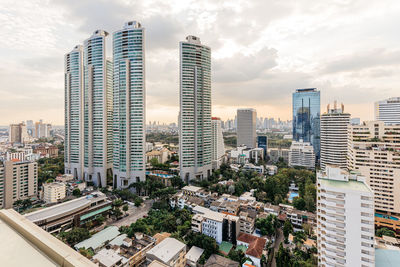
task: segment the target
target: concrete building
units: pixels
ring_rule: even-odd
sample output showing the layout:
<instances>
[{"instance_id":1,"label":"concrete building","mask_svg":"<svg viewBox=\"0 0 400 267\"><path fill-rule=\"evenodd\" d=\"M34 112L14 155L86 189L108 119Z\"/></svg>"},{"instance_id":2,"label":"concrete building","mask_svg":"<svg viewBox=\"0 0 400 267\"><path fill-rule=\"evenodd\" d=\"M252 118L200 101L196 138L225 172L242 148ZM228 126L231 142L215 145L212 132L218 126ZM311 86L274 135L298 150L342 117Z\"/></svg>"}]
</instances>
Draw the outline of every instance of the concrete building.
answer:
<instances>
[{"instance_id":1,"label":"concrete building","mask_svg":"<svg viewBox=\"0 0 400 267\"><path fill-rule=\"evenodd\" d=\"M33 150L33 153L40 155L41 158L53 158L58 156L59 152L59 150L57 146L53 145L37 145L39 146L35 146Z\"/></svg>"},{"instance_id":2,"label":"concrete building","mask_svg":"<svg viewBox=\"0 0 400 267\"><path fill-rule=\"evenodd\" d=\"M288 163L289 161L289 149L281 148L268 148L267 153L269 157L269 160L274 163L278 162L280 158L282 158L284 162Z\"/></svg>"},{"instance_id":3,"label":"concrete building","mask_svg":"<svg viewBox=\"0 0 400 267\"><path fill-rule=\"evenodd\" d=\"M302 140L298 142L297 141L293 141L289 151L289 166L299 166L312 169L315 169L315 155L313 147L310 143L306 142L303 142Z\"/></svg>"},{"instance_id":4,"label":"concrete building","mask_svg":"<svg viewBox=\"0 0 400 267\"><path fill-rule=\"evenodd\" d=\"M147 152L146 153L146 163L150 163L153 158L157 159L158 163L162 163L163 164L170 159L170 158L172 154L168 149L164 147L164 148L154 150Z\"/></svg>"},{"instance_id":5,"label":"concrete building","mask_svg":"<svg viewBox=\"0 0 400 267\"><path fill-rule=\"evenodd\" d=\"M268 137L266 136L257 136L257 146L258 148L262 148L264 151L264 158L266 158L268 149Z\"/></svg>"},{"instance_id":6,"label":"concrete building","mask_svg":"<svg viewBox=\"0 0 400 267\"><path fill-rule=\"evenodd\" d=\"M204 249L194 246L192 246L190 250L187 253L185 257L186 259L186 266L195 267L197 267L197 263L200 258L202 255L204 251Z\"/></svg>"},{"instance_id":7,"label":"concrete building","mask_svg":"<svg viewBox=\"0 0 400 267\"><path fill-rule=\"evenodd\" d=\"M228 267L237 267L241 266L238 262L234 261L231 260L227 258L216 254L212 254L204 265L204 267L223 267L221 266Z\"/></svg>"},{"instance_id":8,"label":"concrete building","mask_svg":"<svg viewBox=\"0 0 400 267\"><path fill-rule=\"evenodd\" d=\"M212 157L211 157L213 169L219 169L220 166L223 160L223 156L225 155L225 147L224 142L221 125L221 121L220 118L214 117L212 117L212 148L211 153L212 151Z\"/></svg>"},{"instance_id":9,"label":"concrete building","mask_svg":"<svg viewBox=\"0 0 400 267\"><path fill-rule=\"evenodd\" d=\"M83 62L84 66L83 121L83 144L82 148L84 149L83 158L84 177L85 181L92 181L96 186L103 187L107 185L107 173L111 171L112 155L112 94L113 90L112 79L112 65L111 61L106 59L106 38L109 34L103 30L96 30L91 37L84 41L84 58Z\"/></svg>"},{"instance_id":10,"label":"concrete building","mask_svg":"<svg viewBox=\"0 0 400 267\"><path fill-rule=\"evenodd\" d=\"M16 143L22 144L25 143L28 139L28 135L25 123L21 122L23 123L15 124L11 124L9 127L9 142L13 144Z\"/></svg>"},{"instance_id":11,"label":"concrete building","mask_svg":"<svg viewBox=\"0 0 400 267\"><path fill-rule=\"evenodd\" d=\"M43 186L43 200L47 203L56 203L61 200L65 198L66 194L66 185L63 183L53 182L55 183L44 183Z\"/></svg>"},{"instance_id":12,"label":"concrete building","mask_svg":"<svg viewBox=\"0 0 400 267\"><path fill-rule=\"evenodd\" d=\"M185 267L186 263L186 257L185 259L186 251L186 245L183 243L173 238L168 237L151 249L146 253L146 257L148 262L157 261L172 267Z\"/></svg>"},{"instance_id":13,"label":"concrete building","mask_svg":"<svg viewBox=\"0 0 400 267\"><path fill-rule=\"evenodd\" d=\"M307 88L305 89L296 89L292 96L293 114L293 140L298 141L303 140L304 142L308 142L312 144L316 155L319 159L320 151L320 92L315 88Z\"/></svg>"},{"instance_id":14,"label":"concrete building","mask_svg":"<svg viewBox=\"0 0 400 267\"><path fill-rule=\"evenodd\" d=\"M146 147L145 132L146 110L145 112L146 96L145 73L145 30L139 22L135 21L126 22L123 28L113 34L114 89L113 100L114 105L113 114L114 119L113 130L113 164L114 186L121 188L125 188L134 182L145 181L145 153Z\"/></svg>"},{"instance_id":15,"label":"concrete building","mask_svg":"<svg viewBox=\"0 0 400 267\"><path fill-rule=\"evenodd\" d=\"M67 245L28 220L14 210L6 210L4 209L0 211L0 231L2 235L0 243L0 248L2 252L1 265L10 267L17 266L35 266L48 267L52 266L77 267L95 267L96 265L78 252L75 251Z\"/></svg>"},{"instance_id":16,"label":"concrete building","mask_svg":"<svg viewBox=\"0 0 400 267\"><path fill-rule=\"evenodd\" d=\"M239 233L240 229L239 217L213 211L210 209L199 206L196 206L193 210L194 215L192 218L192 230L198 232L202 233L215 239L218 244L222 244L222 241L226 241L236 245L236 239Z\"/></svg>"},{"instance_id":17,"label":"concrete building","mask_svg":"<svg viewBox=\"0 0 400 267\"><path fill-rule=\"evenodd\" d=\"M211 161L212 153L212 137L211 114L211 49L201 43L199 38L194 36L187 36L186 41L180 42L180 104L179 127L179 150L180 176L186 182L195 179L203 179L210 176L212 167Z\"/></svg>"},{"instance_id":18,"label":"concrete building","mask_svg":"<svg viewBox=\"0 0 400 267\"><path fill-rule=\"evenodd\" d=\"M40 138L50 138L51 136L52 125L47 123L43 123L43 122L41 119L40 121L35 123L35 129L34 133L35 133L34 137L39 139Z\"/></svg>"},{"instance_id":19,"label":"concrete building","mask_svg":"<svg viewBox=\"0 0 400 267\"><path fill-rule=\"evenodd\" d=\"M253 162L257 164L259 161L264 159L264 153L262 148L248 148L245 146L241 146L231 150L229 154L229 158L231 162L231 163L238 164L247 164L245 163Z\"/></svg>"},{"instance_id":20,"label":"concrete building","mask_svg":"<svg viewBox=\"0 0 400 267\"><path fill-rule=\"evenodd\" d=\"M355 173L350 173L335 166L327 165L324 172L321 171L317 173L317 212L318 220L317 224L318 262L318 266L375 266L374 233L374 198L372 190L365 182L365 178Z\"/></svg>"},{"instance_id":21,"label":"concrete building","mask_svg":"<svg viewBox=\"0 0 400 267\"><path fill-rule=\"evenodd\" d=\"M327 164L332 165L337 165L342 168L346 168L347 148L347 128L350 123L350 113L344 113L344 107L343 103L339 109L336 105L336 100L334 106L332 110L328 104L326 113L321 115L321 141L320 139L321 147L321 159L320 163L323 170Z\"/></svg>"},{"instance_id":22,"label":"concrete building","mask_svg":"<svg viewBox=\"0 0 400 267\"><path fill-rule=\"evenodd\" d=\"M386 125L399 125L400 123L400 97L394 97L380 101L375 102L375 120L379 121L383 121Z\"/></svg>"},{"instance_id":23,"label":"concrete building","mask_svg":"<svg viewBox=\"0 0 400 267\"><path fill-rule=\"evenodd\" d=\"M256 130L256 125L257 113L255 109L250 108L246 108L244 109L238 109L237 112L237 147L242 146L244 145L249 148L256 148L256 141L257 137Z\"/></svg>"},{"instance_id":24,"label":"concrete building","mask_svg":"<svg viewBox=\"0 0 400 267\"><path fill-rule=\"evenodd\" d=\"M67 230L73 227L73 226L78 227L84 224L88 221L90 221L101 215L105 216L111 208L111 201L107 200L106 195L100 192L94 192L88 195L69 201L65 202L46 208L42 209L26 214L25 217L45 230L50 233L56 233Z\"/></svg>"},{"instance_id":25,"label":"concrete building","mask_svg":"<svg viewBox=\"0 0 400 267\"><path fill-rule=\"evenodd\" d=\"M240 226L240 232L244 233L251 234L254 232L255 228L255 223L257 215L257 212L249 210L250 211L241 211L239 214L240 222L239 220Z\"/></svg>"},{"instance_id":26,"label":"concrete building","mask_svg":"<svg viewBox=\"0 0 400 267\"><path fill-rule=\"evenodd\" d=\"M83 52L83 45L77 45L73 50L65 55L64 60L65 92L65 129L64 152L64 156L65 174L72 174L77 179L83 179L83 102L84 98L83 94L84 92L83 85L84 81Z\"/></svg>"},{"instance_id":27,"label":"concrete building","mask_svg":"<svg viewBox=\"0 0 400 267\"><path fill-rule=\"evenodd\" d=\"M37 192L38 168L36 162L22 161L15 160L11 161L4 161L2 166L0 162L0 207L5 208L12 208L15 201L20 200L26 199L37 196Z\"/></svg>"},{"instance_id":28,"label":"concrete building","mask_svg":"<svg viewBox=\"0 0 400 267\"><path fill-rule=\"evenodd\" d=\"M365 122L361 125L353 125L349 126L348 139L348 159L347 163L348 169L358 171L366 178L366 182L374 192L375 205L376 215L375 220L378 227L387 226L387 227L396 226L393 228L399 236L400 234L400 227L397 222L400 218L400 144L398 140L400 139L400 126L392 125L385 125L383 121L373 121L369 122Z\"/></svg>"},{"instance_id":29,"label":"concrete building","mask_svg":"<svg viewBox=\"0 0 400 267\"><path fill-rule=\"evenodd\" d=\"M253 265L257 267L261 267L261 261L266 244L266 239L249 234L245 233L240 233L237 240L237 246L243 249L245 254L248 258L250 258L253 263Z\"/></svg>"}]
</instances>

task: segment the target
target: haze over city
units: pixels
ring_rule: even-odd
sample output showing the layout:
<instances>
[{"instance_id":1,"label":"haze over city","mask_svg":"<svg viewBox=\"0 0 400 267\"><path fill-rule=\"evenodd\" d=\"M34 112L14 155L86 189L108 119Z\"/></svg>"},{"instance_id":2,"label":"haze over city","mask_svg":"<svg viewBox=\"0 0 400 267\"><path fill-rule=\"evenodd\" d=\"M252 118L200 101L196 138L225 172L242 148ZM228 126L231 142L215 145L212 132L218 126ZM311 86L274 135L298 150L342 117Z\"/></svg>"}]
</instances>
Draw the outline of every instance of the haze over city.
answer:
<instances>
[{"instance_id":1,"label":"haze over city","mask_svg":"<svg viewBox=\"0 0 400 267\"><path fill-rule=\"evenodd\" d=\"M19 2L3 0L0 15L0 53L2 59L0 63L0 125L31 119L35 120L42 119L57 125L64 124L64 78L63 55L98 29L103 29L112 34L126 21L138 19L146 30L146 53L147 121L176 122L179 109L179 44L188 34L194 34L212 49L212 114L223 119L234 118L237 108L244 107L256 108L258 116L291 119L291 93L297 88L317 87L321 92L321 110L325 111L325 105L336 99L346 105L346 111L363 120L373 119L373 101L397 95L399 80L398 70L400 56L398 31L400 3L395 1L333 1L168 1L58 1L28 0ZM111 40L107 46L111 52Z\"/></svg>"}]
</instances>

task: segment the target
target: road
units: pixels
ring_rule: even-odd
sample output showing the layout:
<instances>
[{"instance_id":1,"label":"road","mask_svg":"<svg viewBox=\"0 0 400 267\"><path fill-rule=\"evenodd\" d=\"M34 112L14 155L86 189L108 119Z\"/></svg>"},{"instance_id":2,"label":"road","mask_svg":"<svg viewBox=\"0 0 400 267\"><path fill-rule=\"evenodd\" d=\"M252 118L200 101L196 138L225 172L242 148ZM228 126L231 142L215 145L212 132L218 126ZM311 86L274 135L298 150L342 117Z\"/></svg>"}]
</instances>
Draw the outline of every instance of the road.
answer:
<instances>
[{"instance_id":1,"label":"road","mask_svg":"<svg viewBox=\"0 0 400 267\"><path fill-rule=\"evenodd\" d=\"M279 246L284 240L284 238L283 233L281 228L279 228L277 229L277 233L276 240L274 246L274 253L275 251L274 257L272 261L271 267L276 267L276 261L275 256L278 250L279 250Z\"/></svg>"},{"instance_id":2,"label":"road","mask_svg":"<svg viewBox=\"0 0 400 267\"><path fill-rule=\"evenodd\" d=\"M136 222L139 219L148 214L148 212L152 206L153 200L146 200L140 207L136 207L133 205L129 205L128 204L129 208L127 212L129 215L117 221L115 221L109 224L115 226L119 227L124 226L128 226L132 223Z\"/></svg>"}]
</instances>

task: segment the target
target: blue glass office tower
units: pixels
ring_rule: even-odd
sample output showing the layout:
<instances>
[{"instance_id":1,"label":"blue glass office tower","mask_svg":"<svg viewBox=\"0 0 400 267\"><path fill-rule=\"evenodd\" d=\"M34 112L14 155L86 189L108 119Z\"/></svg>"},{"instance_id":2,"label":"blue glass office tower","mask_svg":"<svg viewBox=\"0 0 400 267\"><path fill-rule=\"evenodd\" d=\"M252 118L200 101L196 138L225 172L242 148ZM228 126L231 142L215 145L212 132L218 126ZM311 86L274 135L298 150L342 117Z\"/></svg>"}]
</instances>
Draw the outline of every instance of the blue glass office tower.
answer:
<instances>
[{"instance_id":1,"label":"blue glass office tower","mask_svg":"<svg viewBox=\"0 0 400 267\"><path fill-rule=\"evenodd\" d=\"M297 89L293 94L292 102L293 108L293 140L298 141L302 139L305 142L309 142L313 145L315 154L319 159L320 153L320 92L315 88L308 88L306 89Z\"/></svg>"},{"instance_id":2,"label":"blue glass office tower","mask_svg":"<svg viewBox=\"0 0 400 267\"><path fill-rule=\"evenodd\" d=\"M259 148L263 148L264 150L264 159L267 153L267 151L268 145L267 136L257 136L257 143Z\"/></svg>"}]
</instances>

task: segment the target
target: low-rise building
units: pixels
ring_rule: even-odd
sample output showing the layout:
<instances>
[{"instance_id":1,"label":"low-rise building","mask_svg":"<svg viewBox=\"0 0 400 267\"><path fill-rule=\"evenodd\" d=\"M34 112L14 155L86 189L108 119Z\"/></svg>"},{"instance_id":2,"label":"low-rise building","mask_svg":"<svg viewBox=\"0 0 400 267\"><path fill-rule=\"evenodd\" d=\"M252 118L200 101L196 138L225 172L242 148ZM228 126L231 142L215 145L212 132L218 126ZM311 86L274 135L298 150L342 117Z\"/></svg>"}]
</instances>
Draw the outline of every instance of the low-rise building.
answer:
<instances>
[{"instance_id":1,"label":"low-rise building","mask_svg":"<svg viewBox=\"0 0 400 267\"><path fill-rule=\"evenodd\" d=\"M57 146L51 145L39 145L35 147L34 146L33 153L38 154L39 154L41 158L50 158L57 157L59 153L59 150Z\"/></svg>"},{"instance_id":2,"label":"low-rise building","mask_svg":"<svg viewBox=\"0 0 400 267\"><path fill-rule=\"evenodd\" d=\"M274 165L265 165L265 173L271 176L277 174L278 171L278 167Z\"/></svg>"},{"instance_id":3,"label":"low-rise building","mask_svg":"<svg viewBox=\"0 0 400 267\"><path fill-rule=\"evenodd\" d=\"M251 163L248 163L243 166L243 170L247 171L256 172L260 174L263 174L264 172L264 166L258 166Z\"/></svg>"},{"instance_id":4,"label":"low-rise building","mask_svg":"<svg viewBox=\"0 0 400 267\"><path fill-rule=\"evenodd\" d=\"M289 149L281 148L268 148L268 154L270 161L274 163L278 162L280 158L282 158L284 162L288 163L289 161Z\"/></svg>"},{"instance_id":5,"label":"low-rise building","mask_svg":"<svg viewBox=\"0 0 400 267\"><path fill-rule=\"evenodd\" d=\"M63 183L54 182L52 183L47 183L43 184L43 200L47 203L55 203L65 198L66 194L66 185Z\"/></svg>"},{"instance_id":6,"label":"low-rise building","mask_svg":"<svg viewBox=\"0 0 400 267\"><path fill-rule=\"evenodd\" d=\"M204 267L239 267L240 265L238 262L230 260L230 259L214 254L212 254L204 265Z\"/></svg>"},{"instance_id":7,"label":"low-rise building","mask_svg":"<svg viewBox=\"0 0 400 267\"><path fill-rule=\"evenodd\" d=\"M197 267L197 263L200 258L202 255L204 251L204 249L194 246L192 246L192 247L187 253L185 257L186 259L186 266L195 267Z\"/></svg>"},{"instance_id":8,"label":"low-rise building","mask_svg":"<svg viewBox=\"0 0 400 267\"><path fill-rule=\"evenodd\" d=\"M183 243L173 238L168 237L157 245L151 249L146 253L146 258L148 262L152 262L152 261L156 260L169 266L174 267L183 267L186 265L186 261L185 257L186 253L186 245Z\"/></svg>"},{"instance_id":9,"label":"low-rise building","mask_svg":"<svg viewBox=\"0 0 400 267\"><path fill-rule=\"evenodd\" d=\"M240 234L237 239L237 245L238 247L242 246L246 247L245 254L246 256L250 258L253 263L256 267L261 267L261 260L265 247L266 243L266 239L245 233L240 233Z\"/></svg>"},{"instance_id":10,"label":"low-rise building","mask_svg":"<svg viewBox=\"0 0 400 267\"><path fill-rule=\"evenodd\" d=\"M248 210L250 211L244 211L240 212L239 216L240 220L239 222L240 224L240 232L244 233L251 234L254 232L255 228L255 223L257 215L258 214L254 211Z\"/></svg>"},{"instance_id":11,"label":"low-rise building","mask_svg":"<svg viewBox=\"0 0 400 267\"><path fill-rule=\"evenodd\" d=\"M100 192L94 192L90 194L70 201L65 202L29 213L25 214L26 218L51 233L63 231L75 226L81 226L87 222L95 219L101 215L105 216L111 208L111 201L107 200L106 195Z\"/></svg>"},{"instance_id":12,"label":"low-rise building","mask_svg":"<svg viewBox=\"0 0 400 267\"><path fill-rule=\"evenodd\" d=\"M110 226L95 234L89 238L85 240L74 245L74 248L78 251L83 248L84 249L90 249L94 251L96 253L108 243L118 236L120 235L120 233L117 226Z\"/></svg>"}]
</instances>

